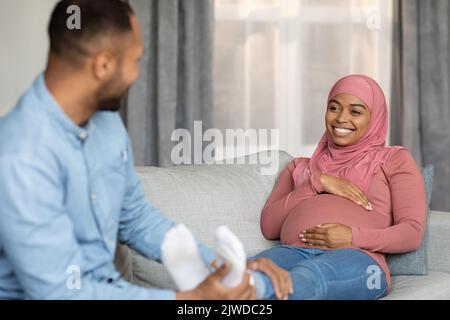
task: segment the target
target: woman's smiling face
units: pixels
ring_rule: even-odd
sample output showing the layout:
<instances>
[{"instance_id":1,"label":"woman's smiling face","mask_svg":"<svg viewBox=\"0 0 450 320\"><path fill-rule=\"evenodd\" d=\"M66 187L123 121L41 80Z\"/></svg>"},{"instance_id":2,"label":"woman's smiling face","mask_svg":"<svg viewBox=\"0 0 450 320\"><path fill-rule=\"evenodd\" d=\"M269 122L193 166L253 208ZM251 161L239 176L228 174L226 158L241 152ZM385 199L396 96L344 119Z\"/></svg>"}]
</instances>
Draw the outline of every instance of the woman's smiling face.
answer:
<instances>
[{"instance_id":1,"label":"woman's smiling face","mask_svg":"<svg viewBox=\"0 0 450 320\"><path fill-rule=\"evenodd\" d=\"M336 145L344 147L345 146L350 146L363 136L367 131L371 115L370 111L366 104L359 98L350 94L339 94L333 97L332 97L328 105L325 118L327 133L334 143Z\"/></svg>"}]
</instances>

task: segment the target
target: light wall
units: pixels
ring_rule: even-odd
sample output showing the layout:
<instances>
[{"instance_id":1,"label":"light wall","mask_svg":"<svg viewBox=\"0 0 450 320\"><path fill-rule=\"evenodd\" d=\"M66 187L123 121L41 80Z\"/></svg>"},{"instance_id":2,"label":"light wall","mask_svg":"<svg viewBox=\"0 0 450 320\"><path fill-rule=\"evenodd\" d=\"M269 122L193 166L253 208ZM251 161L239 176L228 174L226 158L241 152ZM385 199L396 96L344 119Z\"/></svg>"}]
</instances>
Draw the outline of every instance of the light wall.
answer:
<instances>
[{"instance_id":1,"label":"light wall","mask_svg":"<svg viewBox=\"0 0 450 320\"><path fill-rule=\"evenodd\" d=\"M7 112L15 105L18 99L39 73L44 69L48 50L47 27L49 18L54 5L59 1L55 0L0 0L0 117Z\"/></svg>"}]
</instances>

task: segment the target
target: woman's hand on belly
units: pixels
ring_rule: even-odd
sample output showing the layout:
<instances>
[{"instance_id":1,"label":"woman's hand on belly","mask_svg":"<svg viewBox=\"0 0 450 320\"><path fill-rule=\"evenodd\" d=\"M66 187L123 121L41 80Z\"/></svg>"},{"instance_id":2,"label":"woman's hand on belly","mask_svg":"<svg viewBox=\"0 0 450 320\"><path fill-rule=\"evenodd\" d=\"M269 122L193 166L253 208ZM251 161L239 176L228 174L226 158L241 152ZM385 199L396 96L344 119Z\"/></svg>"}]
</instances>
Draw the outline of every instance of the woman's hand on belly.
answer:
<instances>
[{"instance_id":1,"label":"woman's hand on belly","mask_svg":"<svg viewBox=\"0 0 450 320\"><path fill-rule=\"evenodd\" d=\"M352 246L352 229L346 225L338 224L322 224L313 228L307 229L302 232L299 236L300 240L306 244L313 246L318 246L324 248L330 249L334 249Z\"/></svg>"},{"instance_id":2,"label":"woman's hand on belly","mask_svg":"<svg viewBox=\"0 0 450 320\"><path fill-rule=\"evenodd\" d=\"M333 194L347 199L354 202L369 211L373 211L372 205L362 190L354 184L349 180L343 179L330 175L322 173L320 176L320 181L324 189L328 193Z\"/></svg>"}]
</instances>

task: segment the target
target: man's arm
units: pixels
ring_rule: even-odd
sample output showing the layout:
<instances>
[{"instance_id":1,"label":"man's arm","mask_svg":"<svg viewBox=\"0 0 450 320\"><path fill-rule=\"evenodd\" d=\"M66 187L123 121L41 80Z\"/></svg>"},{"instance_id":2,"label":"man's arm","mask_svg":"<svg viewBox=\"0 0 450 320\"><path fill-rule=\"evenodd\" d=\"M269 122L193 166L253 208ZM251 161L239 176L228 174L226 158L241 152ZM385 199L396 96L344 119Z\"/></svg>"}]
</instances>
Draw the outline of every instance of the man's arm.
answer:
<instances>
[{"instance_id":1,"label":"man's arm","mask_svg":"<svg viewBox=\"0 0 450 320\"><path fill-rule=\"evenodd\" d=\"M141 182L135 170L130 141L128 140L127 152L129 160L127 164L127 182L126 191L119 223L119 242L126 244L150 260L161 262L161 252L160 247L166 233L177 224L167 217L158 209L154 207L147 201L142 188ZM211 263L214 259L215 255L212 250L207 247L197 239L199 246L200 253L206 265L210 267Z\"/></svg>"},{"instance_id":2,"label":"man's arm","mask_svg":"<svg viewBox=\"0 0 450 320\"><path fill-rule=\"evenodd\" d=\"M3 156L0 160L0 222L0 241L4 249L6 257L14 269L14 273L22 287L27 298L36 299L175 299L175 292L168 290L147 289L132 285L124 281L120 281L109 284L104 282L97 281L90 276L82 251L76 239L73 224L63 205L64 197L63 188L58 172L59 168L55 160L35 153L31 155L23 155ZM80 289L72 289L69 285L71 277L77 276L73 270L80 270L79 279Z\"/></svg>"}]
</instances>

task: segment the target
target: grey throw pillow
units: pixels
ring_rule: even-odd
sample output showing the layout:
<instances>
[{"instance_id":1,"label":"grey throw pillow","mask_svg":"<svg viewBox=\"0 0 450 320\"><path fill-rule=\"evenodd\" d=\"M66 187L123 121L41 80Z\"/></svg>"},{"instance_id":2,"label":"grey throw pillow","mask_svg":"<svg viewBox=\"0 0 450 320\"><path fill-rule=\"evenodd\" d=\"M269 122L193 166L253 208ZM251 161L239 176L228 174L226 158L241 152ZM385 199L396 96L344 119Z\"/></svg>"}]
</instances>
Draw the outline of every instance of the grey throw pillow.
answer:
<instances>
[{"instance_id":1,"label":"grey throw pillow","mask_svg":"<svg viewBox=\"0 0 450 320\"><path fill-rule=\"evenodd\" d=\"M421 246L415 251L402 254L387 254L386 257L389 268L392 276L405 275L427 275L428 271L426 257L426 250L428 241L430 208L429 207L431 199L433 179L434 168L432 164L429 164L422 169L422 174L425 183L427 203L427 219L424 237Z\"/></svg>"}]
</instances>

